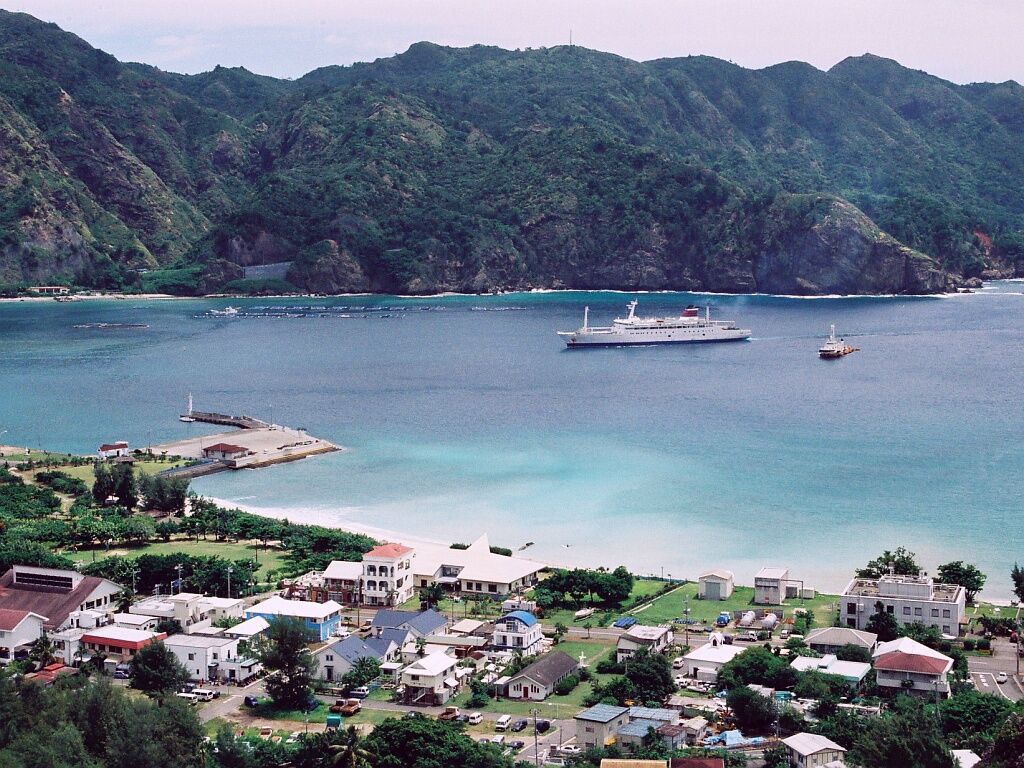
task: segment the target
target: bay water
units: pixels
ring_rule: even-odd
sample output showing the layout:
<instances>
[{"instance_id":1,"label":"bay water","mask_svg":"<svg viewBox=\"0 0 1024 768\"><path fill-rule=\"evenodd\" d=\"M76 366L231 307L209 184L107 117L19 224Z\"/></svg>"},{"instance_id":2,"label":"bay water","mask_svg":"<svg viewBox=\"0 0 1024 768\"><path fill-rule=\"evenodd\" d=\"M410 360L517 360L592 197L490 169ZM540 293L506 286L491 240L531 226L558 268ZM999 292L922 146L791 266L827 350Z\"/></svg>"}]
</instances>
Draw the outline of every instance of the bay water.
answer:
<instances>
[{"instance_id":1,"label":"bay water","mask_svg":"<svg viewBox=\"0 0 1024 768\"><path fill-rule=\"evenodd\" d=\"M974 294L945 297L800 298L666 293L638 294L640 315L676 314L687 304L712 305L712 314L753 330L751 341L719 344L566 350L554 331L578 328L588 305L592 324L608 324L635 294L574 292L410 298L379 296L262 299L110 300L0 303L0 442L87 453L116 438L140 447L219 428L177 421L190 391L197 409L249 414L306 430L345 447L343 451L264 469L214 475L192 483L198 492L251 509L327 525L367 526L435 540L468 542L486 531L493 542L557 564L626 565L639 573L694 578L707 567L730 567L746 585L763 565L783 565L812 589L840 590L856 567L880 552L904 544L930 569L955 558L975 563L989 575L984 597L1010 598L1009 569L1024 558L1024 283L1004 280ZM836 361L820 361L815 352L832 324L860 351ZM145 328L97 327L101 324L139 324ZM213 315L231 304L236 315Z\"/></svg>"}]
</instances>

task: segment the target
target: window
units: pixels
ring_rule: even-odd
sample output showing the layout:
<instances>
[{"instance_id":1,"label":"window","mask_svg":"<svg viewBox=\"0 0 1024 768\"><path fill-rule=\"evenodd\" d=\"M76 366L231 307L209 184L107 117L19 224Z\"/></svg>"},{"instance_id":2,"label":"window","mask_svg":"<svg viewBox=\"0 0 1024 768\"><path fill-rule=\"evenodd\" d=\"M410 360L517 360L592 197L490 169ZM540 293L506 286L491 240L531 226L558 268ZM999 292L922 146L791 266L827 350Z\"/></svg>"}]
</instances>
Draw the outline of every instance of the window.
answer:
<instances>
[{"instance_id":1,"label":"window","mask_svg":"<svg viewBox=\"0 0 1024 768\"><path fill-rule=\"evenodd\" d=\"M195 659L195 654L193 653L189 653L188 656L188 660L190 661L194 661Z\"/></svg>"},{"instance_id":2,"label":"window","mask_svg":"<svg viewBox=\"0 0 1024 768\"><path fill-rule=\"evenodd\" d=\"M333 660L333 655L331 654L326 654L325 657L325 661L330 662L334 661Z\"/></svg>"},{"instance_id":3,"label":"window","mask_svg":"<svg viewBox=\"0 0 1024 768\"><path fill-rule=\"evenodd\" d=\"M218 660L218 654L217 652L213 652L212 654L212 658L215 660Z\"/></svg>"},{"instance_id":4,"label":"window","mask_svg":"<svg viewBox=\"0 0 1024 768\"><path fill-rule=\"evenodd\" d=\"M943 625L942 630L945 634L951 634L949 625Z\"/></svg>"},{"instance_id":5,"label":"window","mask_svg":"<svg viewBox=\"0 0 1024 768\"><path fill-rule=\"evenodd\" d=\"M915 615L918 616L922 616L922 610L920 607L916 607L914 610Z\"/></svg>"},{"instance_id":6,"label":"window","mask_svg":"<svg viewBox=\"0 0 1024 768\"><path fill-rule=\"evenodd\" d=\"M894 613L894 606L890 605L886 607L886 611L889 615Z\"/></svg>"},{"instance_id":7,"label":"window","mask_svg":"<svg viewBox=\"0 0 1024 768\"><path fill-rule=\"evenodd\" d=\"M497 593L497 585L495 584L488 584L488 591L491 593Z\"/></svg>"},{"instance_id":8,"label":"window","mask_svg":"<svg viewBox=\"0 0 1024 768\"><path fill-rule=\"evenodd\" d=\"M939 609L935 608L934 607L931 611L931 616L937 618L939 615Z\"/></svg>"},{"instance_id":9,"label":"window","mask_svg":"<svg viewBox=\"0 0 1024 768\"><path fill-rule=\"evenodd\" d=\"M911 610L910 606L904 606L903 609L903 615L909 616L911 614Z\"/></svg>"},{"instance_id":10,"label":"window","mask_svg":"<svg viewBox=\"0 0 1024 768\"><path fill-rule=\"evenodd\" d=\"M949 609L944 609L942 612L942 617L945 618L949 618L951 617L951 613Z\"/></svg>"},{"instance_id":11,"label":"window","mask_svg":"<svg viewBox=\"0 0 1024 768\"><path fill-rule=\"evenodd\" d=\"M854 602L849 602L847 605L847 613L853 615L851 614L856 614L857 610L857 604Z\"/></svg>"}]
</instances>

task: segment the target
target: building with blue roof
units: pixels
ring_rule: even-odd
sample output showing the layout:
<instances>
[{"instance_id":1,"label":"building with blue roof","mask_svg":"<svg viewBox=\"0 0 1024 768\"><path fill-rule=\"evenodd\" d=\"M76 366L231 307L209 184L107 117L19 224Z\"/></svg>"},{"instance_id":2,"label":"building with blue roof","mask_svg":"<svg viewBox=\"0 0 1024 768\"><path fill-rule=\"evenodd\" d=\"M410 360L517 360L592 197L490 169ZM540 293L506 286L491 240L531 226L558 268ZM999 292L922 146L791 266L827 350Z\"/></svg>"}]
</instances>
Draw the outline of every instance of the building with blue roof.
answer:
<instances>
[{"instance_id":1,"label":"building with blue roof","mask_svg":"<svg viewBox=\"0 0 1024 768\"><path fill-rule=\"evenodd\" d=\"M378 611L371 623L373 633L378 634L385 629L400 629L408 631L416 638L425 637L432 634L440 634L448 626L448 621L445 616L432 609L428 609L420 612L399 610L383 609Z\"/></svg>"},{"instance_id":2,"label":"building with blue roof","mask_svg":"<svg viewBox=\"0 0 1024 768\"><path fill-rule=\"evenodd\" d=\"M644 745L644 741L651 735L651 730L655 731L664 724L660 720L636 719L621 727L616 734L616 744L630 751Z\"/></svg>"},{"instance_id":3,"label":"building with blue roof","mask_svg":"<svg viewBox=\"0 0 1024 768\"><path fill-rule=\"evenodd\" d=\"M365 639L353 635L341 640L327 644L313 654L318 663L317 667L319 678L327 682L337 682L363 658L372 658L383 664L400 657L401 646L396 644L394 639L369 637Z\"/></svg>"},{"instance_id":4,"label":"building with blue roof","mask_svg":"<svg viewBox=\"0 0 1024 768\"><path fill-rule=\"evenodd\" d=\"M615 744L618 731L629 723L629 708L605 704L597 704L576 714L574 718L576 727L577 745L585 750L591 748L601 748Z\"/></svg>"},{"instance_id":5,"label":"building with blue roof","mask_svg":"<svg viewBox=\"0 0 1024 768\"><path fill-rule=\"evenodd\" d=\"M543 636L540 622L531 614L525 611L517 610L504 615L495 622L495 627L492 637L492 645L496 648L502 650L518 651L525 655L532 655L540 652Z\"/></svg>"}]
</instances>

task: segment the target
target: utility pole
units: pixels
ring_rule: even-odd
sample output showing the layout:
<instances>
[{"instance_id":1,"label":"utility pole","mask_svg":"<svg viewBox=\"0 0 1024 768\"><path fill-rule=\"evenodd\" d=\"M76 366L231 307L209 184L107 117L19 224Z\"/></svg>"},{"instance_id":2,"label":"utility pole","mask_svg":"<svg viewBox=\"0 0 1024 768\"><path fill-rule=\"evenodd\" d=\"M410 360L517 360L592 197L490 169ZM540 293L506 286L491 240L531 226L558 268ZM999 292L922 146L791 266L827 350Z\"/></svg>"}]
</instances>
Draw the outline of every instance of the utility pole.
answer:
<instances>
[{"instance_id":1,"label":"utility pole","mask_svg":"<svg viewBox=\"0 0 1024 768\"><path fill-rule=\"evenodd\" d=\"M138 573L138 567L133 561L131 573L132 581L132 590L133 596L137 594L137 588L136 581Z\"/></svg>"},{"instance_id":2,"label":"utility pole","mask_svg":"<svg viewBox=\"0 0 1024 768\"><path fill-rule=\"evenodd\" d=\"M539 737L537 729L537 719L539 712L538 708L533 708L531 711L534 721L535 758L535 765L539 768L540 764L539 743Z\"/></svg>"},{"instance_id":3,"label":"utility pole","mask_svg":"<svg viewBox=\"0 0 1024 768\"><path fill-rule=\"evenodd\" d=\"M227 581L227 596L230 600L231 596L231 574L234 568L230 565L226 567Z\"/></svg>"},{"instance_id":4,"label":"utility pole","mask_svg":"<svg viewBox=\"0 0 1024 768\"><path fill-rule=\"evenodd\" d=\"M180 563L174 567L178 574L178 584L179 594L183 591L182 586L182 577L183 565ZM170 592L173 596L173 584Z\"/></svg>"}]
</instances>

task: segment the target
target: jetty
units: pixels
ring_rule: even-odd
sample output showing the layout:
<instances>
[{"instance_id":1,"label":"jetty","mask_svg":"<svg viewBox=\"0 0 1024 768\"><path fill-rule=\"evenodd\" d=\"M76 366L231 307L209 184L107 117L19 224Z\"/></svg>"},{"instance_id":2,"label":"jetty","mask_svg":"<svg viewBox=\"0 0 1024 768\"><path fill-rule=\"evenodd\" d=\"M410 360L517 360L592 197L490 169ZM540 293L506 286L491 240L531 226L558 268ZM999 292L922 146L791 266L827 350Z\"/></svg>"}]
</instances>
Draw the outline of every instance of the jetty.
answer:
<instances>
[{"instance_id":1,"label":"jetty","mask_svg":"<svg viewBox=\"0 0 1024 768\"><path fill-rule=\"evenodd\" d=\"M169 477L196 477L223 471L263 467L296 460L318 454L341 450L337 446L325 440L310 435L303 430L275 424L247 415L233 415L210 411L193 410L190 394L188 410L179 417L182 422L200 422L232 427L233 431L197 436L153 446L153 450L166 455L179 456L190 460L187 465L166 470L159 474Z\"/></svg>"}]
</instances>

